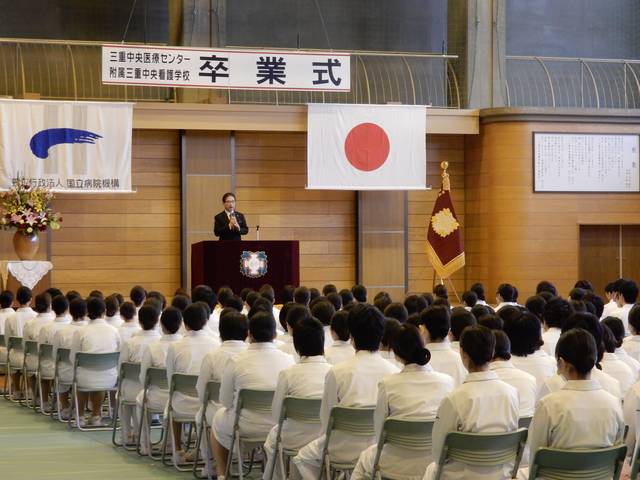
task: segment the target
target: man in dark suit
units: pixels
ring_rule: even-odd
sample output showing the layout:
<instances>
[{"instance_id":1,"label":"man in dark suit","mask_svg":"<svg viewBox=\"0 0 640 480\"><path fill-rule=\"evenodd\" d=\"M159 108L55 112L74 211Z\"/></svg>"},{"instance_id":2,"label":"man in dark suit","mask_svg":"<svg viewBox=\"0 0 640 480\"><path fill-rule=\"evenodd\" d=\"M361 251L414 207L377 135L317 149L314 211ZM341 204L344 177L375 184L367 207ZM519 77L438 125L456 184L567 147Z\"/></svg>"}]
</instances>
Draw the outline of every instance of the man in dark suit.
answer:
<instances>
[{"instance_id":1,"label":"man in dark suit","mask_svg":"<svg viewBox=\"0 0 640 480\"><path fill-rule=\"evenodd\" d=\"M222 199L224 206L224 210L215 216L214 221L214 233L221 240L241 240L241 235L246 235L248 232L248 227L245 218L243 214L235 211L236 198L233 193L228 192L223 195Z\"/></svg>"}]
</instances>

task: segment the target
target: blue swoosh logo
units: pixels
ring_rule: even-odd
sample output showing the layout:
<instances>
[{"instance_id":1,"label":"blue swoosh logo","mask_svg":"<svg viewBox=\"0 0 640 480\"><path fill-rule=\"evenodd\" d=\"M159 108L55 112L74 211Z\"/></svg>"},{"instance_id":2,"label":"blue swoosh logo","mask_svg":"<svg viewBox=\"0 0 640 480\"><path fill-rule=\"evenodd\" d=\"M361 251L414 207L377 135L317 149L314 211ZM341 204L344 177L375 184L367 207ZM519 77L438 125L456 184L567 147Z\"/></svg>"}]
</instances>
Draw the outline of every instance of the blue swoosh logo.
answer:
<instances>
[{"instance_id":1,"label":"blue swoosh logo","mask_svg":"<svg viewBox=\"0 0 640 480\"><path fill-rule=\"evenodd\" d=\"M69 128L53 128L40 131L33 136L30 141L30 149L35 156L42 159L46 159L49 154L49 149L54 146L61 144L95 144L96 140L103 137L101 135L89 131Z\"/></svg>"}]
</instances>

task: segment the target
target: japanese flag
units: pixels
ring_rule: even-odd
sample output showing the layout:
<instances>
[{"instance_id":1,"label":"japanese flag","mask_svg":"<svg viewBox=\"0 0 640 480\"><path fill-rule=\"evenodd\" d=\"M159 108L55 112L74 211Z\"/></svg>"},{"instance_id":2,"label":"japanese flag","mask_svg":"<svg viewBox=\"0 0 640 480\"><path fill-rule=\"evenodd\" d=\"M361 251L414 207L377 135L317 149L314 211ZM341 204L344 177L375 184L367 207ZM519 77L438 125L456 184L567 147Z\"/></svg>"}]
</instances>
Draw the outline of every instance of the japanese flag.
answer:
<instances>
[{"instance_id":1,"label":"japanese flag","mask_svg":"<svg viewBox=\"0 0 640 480\"><path fill-rule=\"evenodd\" d=\"M308 109L307 173L307 189L379 190L401 190L426 189L426 106L382 105L315 104L309 104Z\"/></svg>"}]
</instances>

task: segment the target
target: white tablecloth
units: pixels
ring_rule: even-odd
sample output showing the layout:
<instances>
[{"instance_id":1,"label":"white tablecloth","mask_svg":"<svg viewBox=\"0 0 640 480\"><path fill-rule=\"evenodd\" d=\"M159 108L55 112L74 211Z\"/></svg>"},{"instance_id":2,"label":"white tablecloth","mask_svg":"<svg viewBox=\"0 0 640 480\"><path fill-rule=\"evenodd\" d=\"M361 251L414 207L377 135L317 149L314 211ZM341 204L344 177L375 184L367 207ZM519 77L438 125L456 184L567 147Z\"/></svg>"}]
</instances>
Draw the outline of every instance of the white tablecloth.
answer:
<instances>
[{"instance_id":1,"label":"white tablecloth","mask_svg":"<svg viewBox=\"0 0 640 480\"><path fill-rule=\"evenodd\" d=\"M5 286L8 280L8 275L9 273L15 277L21 284L31 289L33 289L44 276L53 268L53 264L48 261L0 261L0 270Z\"/></svg>"}]
</instances>

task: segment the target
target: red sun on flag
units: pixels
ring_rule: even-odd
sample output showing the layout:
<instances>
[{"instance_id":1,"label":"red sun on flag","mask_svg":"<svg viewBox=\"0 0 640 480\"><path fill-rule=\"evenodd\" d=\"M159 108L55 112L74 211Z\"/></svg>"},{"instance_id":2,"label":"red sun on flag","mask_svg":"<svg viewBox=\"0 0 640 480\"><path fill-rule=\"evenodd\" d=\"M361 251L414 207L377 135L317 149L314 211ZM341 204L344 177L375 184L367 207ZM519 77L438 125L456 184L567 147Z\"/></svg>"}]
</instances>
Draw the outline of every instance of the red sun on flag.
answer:
<instances>
[{"instance_id":1,"label":"red sun on flag","mask_svg":"<svg viewBox=\"0 0 640 480\"><path fill-rule=\"evenodd\" d=\"M376 124L372 123L360 123L350 130L345 140L344 148L346 156L350 164L358 170L367 172L376 170L384 164L388 157L390 150L390 144L388 135L383 128Z\"/></svg>"}]
</instances>

